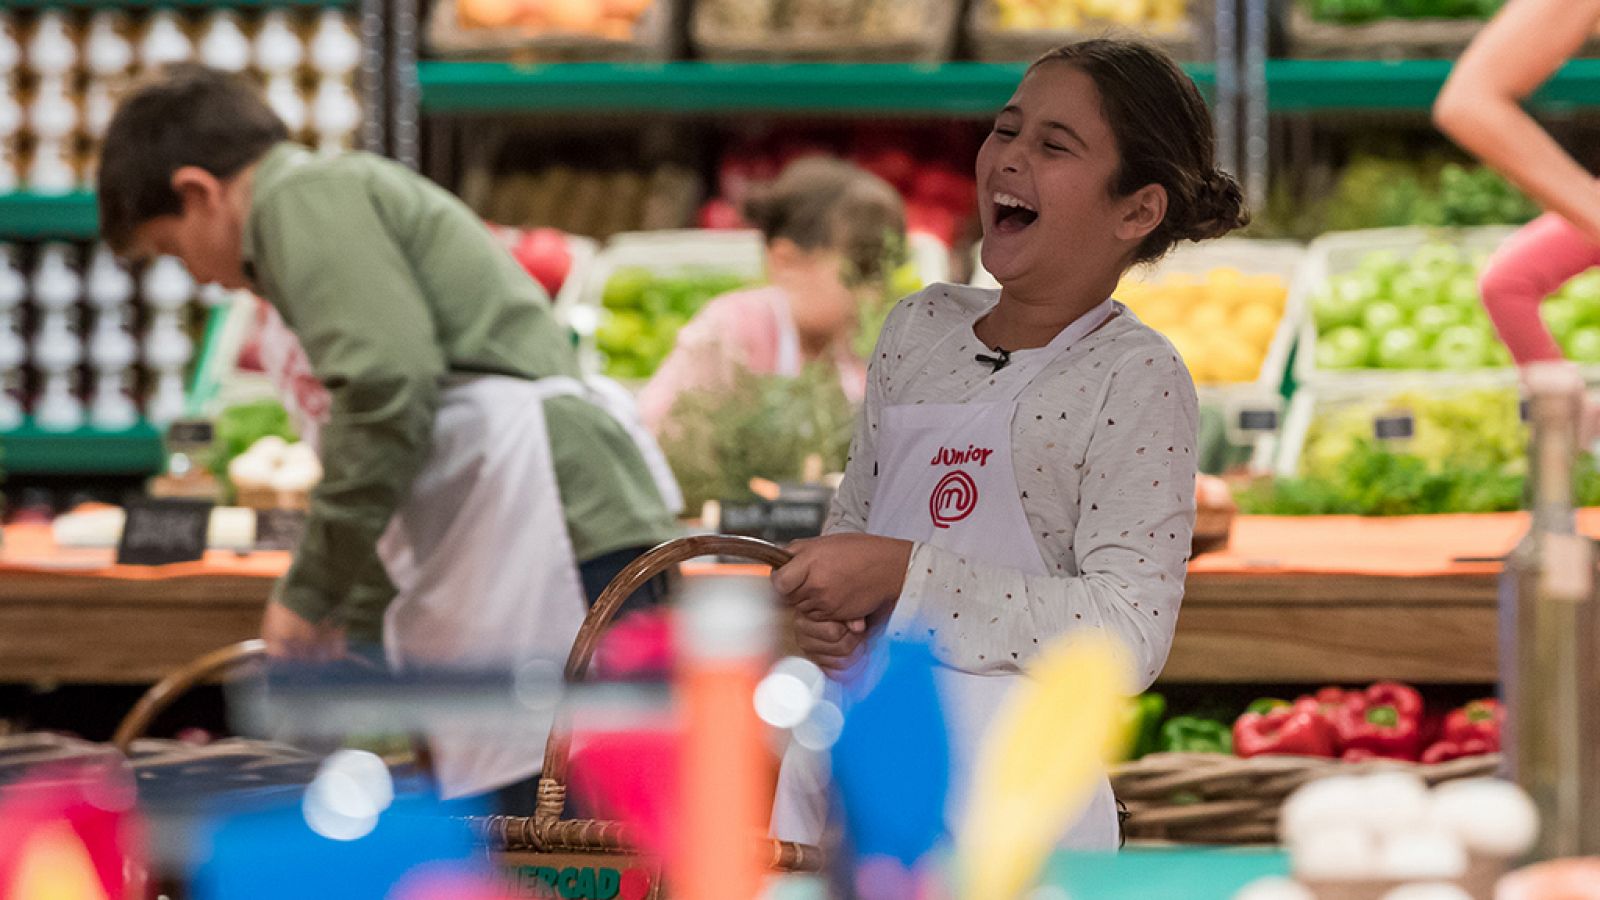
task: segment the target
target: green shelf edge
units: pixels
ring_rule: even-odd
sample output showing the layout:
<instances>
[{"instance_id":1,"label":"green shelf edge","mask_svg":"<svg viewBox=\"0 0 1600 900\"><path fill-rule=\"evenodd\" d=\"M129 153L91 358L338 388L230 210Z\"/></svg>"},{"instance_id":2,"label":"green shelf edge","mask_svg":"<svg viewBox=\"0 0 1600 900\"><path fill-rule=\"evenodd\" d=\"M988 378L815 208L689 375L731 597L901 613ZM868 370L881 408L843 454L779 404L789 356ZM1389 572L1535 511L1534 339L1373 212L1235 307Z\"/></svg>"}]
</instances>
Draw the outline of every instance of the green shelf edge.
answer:
<instances>
[{"instance_id":1,"label":"green shelf edge","mask_svg":"<svg viewBox=\"0 0 1600 900\"><path fill-rule=\"evenodd\" d=\"M424 113L556 112L651 112L685 114L751 111L838 114L904 114L967 117L992 115L1011 95L1027 64L961 62L938 64L810 63L584 63L520 65L507 62L422 62L417 69ZM1212 65L1186 67L1206 91L1215 82Z\"/></svg>"},{"instance_id":2,"label":"green shelf edge","mask_svg":"<svg viewBox=\"0 0 1600 900\"><path fill-rule=\"evenodd\" d=\"M98 235L98 212L95 195L87 191L60 196L47 196L25 193L0 193L0 240L47 239L91 239Z\"/></svg>"},{"instance_id":3,"label":"green shelf edge","mask_svg":"<svg viewBox=\"0 0 1600 900\"><path fill-rule=\"evenodd\" d=\"M0 433L0 472L7 476L38 475L153 475L162 470L165 455L162 436L153 425L143 422L128 431L106 432L85 428L69 432L51 432L43 430L30 422L13 431Z\"/></svg>"},{"instance_id":4,"label":"green shelf edge","mask_svg":"<svg viewBox=\"0 0 1600 900\"><path fill-rule=\"evenodd\" d=\"M1452 60L1268 60L1266 67L1268 109L1274 112L1303 113L1347 110L1424 112L1430 109L1453 64ZM1530 105L1546 111L1600 108L1600 59L1572 60L1532 96Z\"/></svg>"}]
</instances>

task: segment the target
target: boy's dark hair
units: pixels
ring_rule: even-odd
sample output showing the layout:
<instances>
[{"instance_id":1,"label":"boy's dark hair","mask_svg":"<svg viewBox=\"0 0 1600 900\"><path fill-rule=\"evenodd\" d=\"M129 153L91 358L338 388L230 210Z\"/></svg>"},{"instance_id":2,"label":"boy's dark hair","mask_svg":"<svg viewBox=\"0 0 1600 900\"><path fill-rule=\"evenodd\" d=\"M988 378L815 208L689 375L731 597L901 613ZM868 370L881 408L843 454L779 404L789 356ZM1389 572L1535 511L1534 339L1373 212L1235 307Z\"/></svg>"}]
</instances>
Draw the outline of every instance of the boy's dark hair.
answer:
<instances>
[{"instance_id":1,"label":"boy's dark hair","mask_svg":"<svg viewBox=\"0 0 1600 900\"><path fill-rule=\"evenodd\" d=\"M1135 253L1135 264L1158 260L1181 240L1199 241L1219 237L1250 222L1238 181L1216 167L1212 118L1195 84L1164 51L1138 40L1107 38L1081 41L1052 50L1035 62L1029 71L1047 63L1060 62L1075 66L1093 80L1101 97L1102 111L1116 139L1122 163L1111 187L1115 196L1125 196L1149 184L1162 184L1169 198L1164 221L1142 241Z\"/></svg>"},{"instance_id":2,"label":"boy's dark hair","mask_svg":"<svg viewBox=\"0 0 1600 900\"><path fill-rule=\"evenodd\" d=\"M256 88L242 77L192 64L168 67L155 78L132 89L119 104L105 136L98 176L98 197L102 234L114 251L123 252L137 227L155 218L181 212L181 202L171 183L174 172L184 166L198 166L220 179L231 177L260 159L274 145L289 138L287 127L273 112Z\"/></svg>"},{"instance_id":3,"label":"boy's dark hair","mask_svg":"<svg viewBox=\"0 0 1600 900\"><path fill-rule=\"evenodd\" d=\"M848 268L846 281L857 284L883 278L886 266L896 263L902 252L906 225L903 200L891 185L874 175L847 162L827 157L811 157L792 162L770 186L752 191L744 205L744 216L751 224L760 229L768 242L786 238L805 250L836 249L842 253Z\"/></svg>"}]
</instances>

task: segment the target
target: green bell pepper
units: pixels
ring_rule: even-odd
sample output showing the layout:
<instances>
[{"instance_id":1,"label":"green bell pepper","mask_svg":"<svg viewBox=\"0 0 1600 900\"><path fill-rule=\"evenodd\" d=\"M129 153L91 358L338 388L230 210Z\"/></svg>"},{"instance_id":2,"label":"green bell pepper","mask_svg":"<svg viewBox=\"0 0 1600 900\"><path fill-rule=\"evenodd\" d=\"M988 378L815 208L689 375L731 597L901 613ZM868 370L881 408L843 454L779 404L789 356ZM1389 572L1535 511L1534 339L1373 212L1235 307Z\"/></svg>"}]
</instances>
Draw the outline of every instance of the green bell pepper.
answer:
<instances>
[{"instance_id":1,"label":"green bell pepper","mask_svg":"<svg viewBox=\"0 0 1600 900\"><path fill-rule=\"evenodd\" d=\"M1124 708L1122 724L1123 744L1127 760L1135 760L1156 751L1159 746L1159 733L1166 706L1164 696L1154 693L1147 693L1128 700Z\"/></svg>"},{"instance_id":2,"label":"green bell pepper","mask_svg":"<svg viewBox=\"0 0 1600 900\"><path fill-rule=\"evenodd\" d=\"M1276 698L1260 698L1251 703L1247 709L1247 713L1255 713L1264 715L1277 708L1291 705L1288 701Z\"/></svg>"},{"instance_id":3,"label":"green bell pepper","mask_svg":"<svg viewBox=\"0 0 1600 900\"><path fill-rule=\"evenodd\" d=\"M1221 721L1190 716L1180 716L1167 721L1161 731L1160 748L1162 752L1207 753L1232 754L1232 738L1231 727Z\"/></svg>"}]
</instances>

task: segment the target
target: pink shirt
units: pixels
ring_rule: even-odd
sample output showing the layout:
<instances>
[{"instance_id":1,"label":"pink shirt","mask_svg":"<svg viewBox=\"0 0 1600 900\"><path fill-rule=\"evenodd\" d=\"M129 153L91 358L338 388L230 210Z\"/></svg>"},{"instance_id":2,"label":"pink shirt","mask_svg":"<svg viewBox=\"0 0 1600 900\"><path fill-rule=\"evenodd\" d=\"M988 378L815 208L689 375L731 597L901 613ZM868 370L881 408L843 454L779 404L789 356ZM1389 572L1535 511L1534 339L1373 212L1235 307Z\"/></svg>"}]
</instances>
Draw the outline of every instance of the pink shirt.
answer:
<instances>
[{"instance_id":1,"label":"pink shirt","mask_svg":"<svg viewBox=\"0 0 1600 900\"><path fill-rule=\"evenodd\" d=\"M801 360L787 293L780 288L769 286L722 295L708 303L678 334L672 351L640 394L639 405L645 424L656 433L680 394L694 390L716 390L731 384L741 370L757 374L797 374ZM853 404L860 403L865 394L866 367L842 342L833 353L844 393Z\"/></svg>"}]
</instances>

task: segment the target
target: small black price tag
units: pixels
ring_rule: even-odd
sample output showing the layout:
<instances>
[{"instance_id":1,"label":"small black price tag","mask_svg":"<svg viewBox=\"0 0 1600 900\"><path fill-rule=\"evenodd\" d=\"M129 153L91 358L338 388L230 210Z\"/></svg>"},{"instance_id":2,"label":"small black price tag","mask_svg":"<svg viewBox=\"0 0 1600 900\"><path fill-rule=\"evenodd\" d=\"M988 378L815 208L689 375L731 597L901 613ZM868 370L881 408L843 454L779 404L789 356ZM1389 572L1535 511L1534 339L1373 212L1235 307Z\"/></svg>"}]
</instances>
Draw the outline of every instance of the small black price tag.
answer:
<instances>
[{"instance_id":1,"label":"small black price tag","mask_svg":"<svg viewBox=\"0 0 1600 900\"><path fill-rule=\"evenodd\" d=\"M829 502L814 500L787 500L781 498L770 505L768 526L768 540L781 545L791 541L819 536L822 532L829 506Z\"/></svg>"},{"instance_id":2,"label":"small black price tag","mask_svg":"<svg viewBox=\"0 0 1600 900\"><path fill-rule=\"evenodd\" d=\"M1399 413L1374 419L1373 426L1374 436L1379 440L1405 440L1413 437L1415 430L1415 419L1410 413Z\"/></svg>"},{"instance_id":3,"label":"small black price tag","mask_svg":"<svg viewBox=\"0 0 1600 900\"><path fill-rule=\"evenodd\" d=\"M1528 399L1524 398L1519 401L1519 418L1521 422L1526 423L1530 420L1531 414L1531 404Z\"/></svg>"},{"instance_id":4,"label":"small black price tag","mask_svg":"<svg viewBox=\"0 0 1600 900\"><path fill-rule=\"evenodd\" d=\"M172 423L167 430L167 443L173 446L207 446L213 443L215 434L213 423L206 420L184 420Z\"/></svg>"},{"instance_id":5,"label":"small black price tag","mask_svg":"<svg viewBox=\"0 0 1600 900\"><path fill-rule=\"evenodd\" d=\"M1276 431L1279 426L1279 415L1277 410L1273 409L1261 408L1263 409L1244 409L1239 411L1237 421L1240 430L1248 432L1269 432Z\"/></svg>"},{"instance_id":6,"label":"small black price tag","mask_svg":"<svg viewBox=\"0 0 1600 900\"><path fill-rule=\"evenodd\" d=\"M720 533L765 539L768 532L769 514L769 504L765 501L758 501L739 503L725 502L721 506L718 528Z\"/></svg>"},{"instance_id":7,"label":"small black price tag","mask_svg":"<svg viewBox=\"0 0 1600 900\"><path fill-rule=\"evenodd\" d=\"M293 551L298 545L306 527L307 515L304 511L292 509L265 509L257 511L256 522L256 549L266 551Z\"/></svg>"},{"instance_id":8,"label":"small black price tag","mask_svg":"<svg viewBox=\"0 0 1600 900\"><path fill-rule=\"evenodd\" d=\"M208 501L172 498L134 501L126 506L126 521L118 548L117 563L121 565L143 565L150 566L193 561L203 558L206 550L212 503Z\"/></svg>"}]
</instances>

